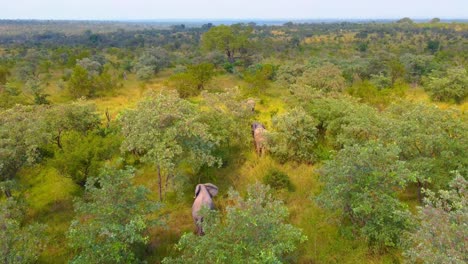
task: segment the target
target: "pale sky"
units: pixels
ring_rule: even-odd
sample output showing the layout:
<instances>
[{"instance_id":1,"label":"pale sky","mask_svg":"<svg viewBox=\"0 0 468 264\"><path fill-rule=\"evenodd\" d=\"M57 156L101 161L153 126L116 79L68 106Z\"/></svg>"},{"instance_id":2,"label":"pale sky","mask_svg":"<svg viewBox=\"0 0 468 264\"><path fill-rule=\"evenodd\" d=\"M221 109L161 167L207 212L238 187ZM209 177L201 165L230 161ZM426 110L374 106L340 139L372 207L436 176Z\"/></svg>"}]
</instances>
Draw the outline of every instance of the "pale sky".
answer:
<instances>
[{"instance_id":1,"label":"pale sky","mask_svg":"<svg viewBox=\"0 0 468 264\"><path fill-rule=\"evenodd\" d=\"M269 19L321 19L325 18L358 19L399 18L405 17L416 18L468 18L468 0L228 0L113 0L0 0L0 19L74 19L105 20L136 19Z\"/></svg>"}]
</instances>

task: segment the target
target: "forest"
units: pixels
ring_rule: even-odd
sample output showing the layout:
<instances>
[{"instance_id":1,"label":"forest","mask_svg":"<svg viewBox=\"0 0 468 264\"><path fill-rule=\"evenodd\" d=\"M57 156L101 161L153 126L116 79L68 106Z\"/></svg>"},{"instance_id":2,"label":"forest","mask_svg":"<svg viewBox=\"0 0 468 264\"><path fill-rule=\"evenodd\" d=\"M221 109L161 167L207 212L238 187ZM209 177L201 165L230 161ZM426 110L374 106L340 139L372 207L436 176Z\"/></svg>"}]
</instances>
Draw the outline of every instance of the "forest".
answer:
<instances>
[{"instance_id":1,"label":"forest","mask_svg":"<svg viewBox=\"0 0 468 264\"><path fill-rule=\"evenodd\" d=\"M143 22L42 21L0 20L0 263L468 263L468 114L468 22L444 22L437 18L416 22L408 17L388 22L343 22L313 23L286 22L281 25L248 23L191 25L182 23L157 25Z\"/></svg>"}]
</instances>

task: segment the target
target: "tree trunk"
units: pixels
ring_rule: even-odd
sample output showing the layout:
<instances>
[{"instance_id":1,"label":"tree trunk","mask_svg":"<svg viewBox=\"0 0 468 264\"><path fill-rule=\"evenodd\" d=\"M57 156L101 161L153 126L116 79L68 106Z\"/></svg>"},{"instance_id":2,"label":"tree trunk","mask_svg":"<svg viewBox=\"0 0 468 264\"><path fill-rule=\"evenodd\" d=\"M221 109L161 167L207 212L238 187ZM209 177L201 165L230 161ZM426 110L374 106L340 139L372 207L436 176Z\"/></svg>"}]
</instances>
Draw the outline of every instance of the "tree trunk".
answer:
<instances>
[{"instance_id":1,"label":"tree trunk","mask_svg":"<svg viewBox=\"0 0 468 264\"><path fill-rule=\"evenodd\" d=\"M160 201L162 201L162 179L160 166L158 164L157 169L158 175L158 179L159 195Z\"/></svg>"},{"instance_id":2,"label":"tree trunk","mask_svg":"<svg viewBox=\"0 0 468 264\"><path fill-rule=\"evenodd\" d=\"M58 134L56 138L56 140L57 146L61 149L62 149L61 140L61 135L62 131L60 130L59 129Z\"/></svg>"},{"instance_id":3,"label":"tree trunk","mask_svg":"<svg viewBox=\"0 0 468 264\"><path fill-rule=\"evenodd\" d=\"M4 190L4 193L7 198L10 198L12 196L11 191L10 189L6 187Z\"/></svg>"},{"instance_id":4,"label":"tree trunk","mask_svg":"<svg viewBox=\"0 0 468 264\"><path fill-rule=\"evenodd\" d=\"M417 186L418 200L421 205L422 203L422 187L423 187L422 183L418 180L417 182Z\"/></svg>"}]
</instances>

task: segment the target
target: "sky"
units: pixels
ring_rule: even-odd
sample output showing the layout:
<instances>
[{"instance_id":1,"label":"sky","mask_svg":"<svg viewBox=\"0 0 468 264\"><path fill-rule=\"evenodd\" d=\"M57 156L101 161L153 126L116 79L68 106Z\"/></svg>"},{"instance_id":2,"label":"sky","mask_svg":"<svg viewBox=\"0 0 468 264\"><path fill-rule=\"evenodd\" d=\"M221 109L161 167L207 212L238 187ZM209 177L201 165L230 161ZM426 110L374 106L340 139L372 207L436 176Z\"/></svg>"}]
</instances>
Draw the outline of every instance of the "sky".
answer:
<instances>
[{"instance_id":1,"label":"sky","mask_svg":"<svg viewBox=\"0 0 468 264\"><path fill-rule=\"evenodd\" d=\"M414 19L434 17L468 19L468 0L0 0L0 19L58 19L87 20L114 20L203 19L340 19L377 19L410 17Z\"/></svg>"}]
</instances>

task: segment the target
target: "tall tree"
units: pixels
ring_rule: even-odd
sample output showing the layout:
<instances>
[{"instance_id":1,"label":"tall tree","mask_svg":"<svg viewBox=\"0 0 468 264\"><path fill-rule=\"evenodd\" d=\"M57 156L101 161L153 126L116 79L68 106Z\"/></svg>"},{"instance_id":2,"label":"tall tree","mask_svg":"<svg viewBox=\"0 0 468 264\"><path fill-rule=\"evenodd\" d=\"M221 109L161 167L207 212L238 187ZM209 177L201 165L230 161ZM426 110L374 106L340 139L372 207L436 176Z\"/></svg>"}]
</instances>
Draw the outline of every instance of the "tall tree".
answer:
<instances>
[{"instance_id":1,"label":"tall tree","mask_svg":"<svg viewBox=\"0 0 468 264\"><path fill-rule=\"evenodd\" d=\"M252 31L251 27L246 27L239 25L228 26L224 25L214 27L210 28L207 32L203 34L202 39L202 46L207 50L218 50L225 53L229 62L233 64L235 60L238 53L241 53L250 46L249 38Z\"/></svg>"},{"instance_id":2,"label":"tall tree","mask_svg":"<svg viewBox=\"0 0 468 264\"><path fill-rule=\"evenodd\" d=\"M410 214L407 207L397 199L397 190L403 188L407 182L414 178L411 172L405 167L405 163L399 160L399 149L395 146L385 146L378 142L371 141L363 145L348 146L338 152L335 158L325 163L323 171L325 186L319 200L324 207L333 210L338 210L343 217L342 221L349 220L354 228L364 237L373 248L380 249L387 247L400 247L402 234L411 227Z\"/></svg>"},{"instance_id":3,"label":"tall tree","mask_svg":"<svg viewBox=\"0 0 468 264\"><path fill-rule=\"evenodd\" d=\"M220 164L221 161L212 154L214 147L218 144L218 140L214 136L210 134L208 126L200 121L200 115L192 104L185 100L180 98L174 93L169 93L165 94L151 94L137 105L137 109L126 111L121 118L123 135L125 136L121 149L127 151L137 154L143 162L154 165L157 171L160 198L162 201L163 195L163 183L165 183L167 190L168 183L173 177L179 164L183 161L186 161L195 173L203 165L211 166L216 164Z\"/></svg>"}]
</instances>

